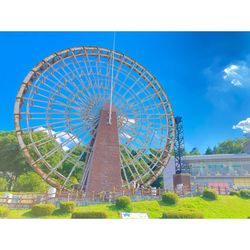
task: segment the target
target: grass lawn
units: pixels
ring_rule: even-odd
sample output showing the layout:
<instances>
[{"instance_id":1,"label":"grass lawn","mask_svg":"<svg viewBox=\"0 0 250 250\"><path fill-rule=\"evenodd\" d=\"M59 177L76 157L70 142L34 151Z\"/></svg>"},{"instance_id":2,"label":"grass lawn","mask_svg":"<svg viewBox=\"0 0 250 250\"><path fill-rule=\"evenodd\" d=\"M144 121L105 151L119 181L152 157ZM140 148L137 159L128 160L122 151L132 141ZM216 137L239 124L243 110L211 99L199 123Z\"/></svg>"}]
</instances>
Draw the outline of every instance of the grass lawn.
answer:
<instances>
[{"instance_id":1,"label":"grass lawn","mask_svg":"<svg viewBox=\"0 0 250 250\"><path fill-rule=\"evenodd\" d=\"M246 218L250 216L250 199L243 199L239 197L235 196L218 196L218 200L214 201L206 200L200 197L196 197L180 198L177 205L170 206L166 205L160 201L140 201L132 203L132 212L144 212L148 214L150 218L161 218L163 212L170 210L176 210L182 208L193 208L199 210L204 216L204 218ZM77 207L75 211L105 211L108 215L109 218L119 218L121 210L117 210L115 206L111 204L99 204L97 205L92 205L81 207ZM11 210L9 218L33 218L31 210ZM72 214L63 214L57 209L51 216L41 217L44 218L70 218Z\"/></svg>"}]
</instances>

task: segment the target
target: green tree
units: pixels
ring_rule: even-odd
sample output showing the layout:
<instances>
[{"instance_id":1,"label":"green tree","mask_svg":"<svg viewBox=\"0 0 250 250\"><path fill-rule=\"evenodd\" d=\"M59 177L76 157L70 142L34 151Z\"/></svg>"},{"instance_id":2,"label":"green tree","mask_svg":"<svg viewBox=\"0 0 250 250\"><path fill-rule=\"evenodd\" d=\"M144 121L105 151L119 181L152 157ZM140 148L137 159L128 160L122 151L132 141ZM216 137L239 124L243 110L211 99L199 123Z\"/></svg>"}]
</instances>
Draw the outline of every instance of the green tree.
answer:
<instances>
[{"instance_id":1,"label":"green tree","mask_svg":"<svg viewBox=\"0 0 250 250\"><path fill-rule=\"evenodd\" d=\"M18 177L16 182L14 188L15 191L24 192L46 192L48 187L48 184L45 183L39 175L34 172L29 172L24 174L23 174Z\"/></svg>"},{"instance_id":2,"label":"green tree","mask_svg":"<svg viewBox=\"0 0 250 250\"><path fill-rule=\"evenodd\" d=\"M30 170L31 170L31 168L25 160L25 159L20 149L16 136L14 132L0 132L0 171L1 175L7 179L8 185L8 189L11 189L13 186L13 184L16 179L16 177Z\"/></svg>"},{"instance_id":3,"label":"green tree","mask_svg":"<svg viewBox=\"0 0 250 250\"><path fill-rule=\"evenodd\" d=\"M243 153L244 151L244 144L245 144L247 139L245 138L239 138L232 140L233 139L229 139L225 141L218 144L218 146L215 146L214 149L214 153L217 154L232 154Z\"/></svg>"},{"instance_id":4,"label":"green tree","mask_svg":"<svg viewBox=\"0 0 250 250\"><path fill-rule=\"evenodd\" d=\"M210 155L214 153L212 149L211 149L209 146L206 150L205 154L208 155Z\"/></svg>"},{"instance_id":5,"label":"green tree","mask_svg":"<svg viewBox=\"0 0 250 250\"><path fill-rule=\"evenodd\" d=\"M200 153L197 147L195 147L187 154L190 155L200 155Z\"/></svg>"},{"instance_id":6,"label":"green tree","mask_svg":"<svg viewBox=\"0 0 250 250\"><path fill-rule=\"evenodd\" d=\"M8 185L6 178L2 177L0 177L0 191L5 191L7 188L7 183Z\"/></svg>"},{"instance_id":7,"label":"green tree","mask_svg":"<svg viewBox=\"0 0 250 250\"><path fill-rule=\"evenodd\" d=\"M163 188L163 174L161 174L161 175L157 177L155 181L151 184L152 187L161 188Z\"/></svg>"}]
</instances>

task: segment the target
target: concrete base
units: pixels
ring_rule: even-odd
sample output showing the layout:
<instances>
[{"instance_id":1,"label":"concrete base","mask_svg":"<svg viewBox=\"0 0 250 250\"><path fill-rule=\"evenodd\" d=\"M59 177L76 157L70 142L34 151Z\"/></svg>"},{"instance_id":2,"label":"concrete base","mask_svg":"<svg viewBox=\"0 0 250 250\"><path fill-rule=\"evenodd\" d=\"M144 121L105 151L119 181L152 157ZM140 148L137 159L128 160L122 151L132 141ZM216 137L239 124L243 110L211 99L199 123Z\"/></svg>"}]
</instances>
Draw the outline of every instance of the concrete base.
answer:
<instances>
[{"instance_id":1,"label":"concrete base","mask_svg":"<svg viewBox=\"0 0 250 250\"><path fill-rule=\"evenodd\" d=\"M178 187L181 188L179 187L183 186L183 189L184 193L190 192L191 190L191 178L190 174L186 174L182 173L180 174L174 174L173 177L173 186L175 191L178 191Z\"/></svg>"}]
</instances>

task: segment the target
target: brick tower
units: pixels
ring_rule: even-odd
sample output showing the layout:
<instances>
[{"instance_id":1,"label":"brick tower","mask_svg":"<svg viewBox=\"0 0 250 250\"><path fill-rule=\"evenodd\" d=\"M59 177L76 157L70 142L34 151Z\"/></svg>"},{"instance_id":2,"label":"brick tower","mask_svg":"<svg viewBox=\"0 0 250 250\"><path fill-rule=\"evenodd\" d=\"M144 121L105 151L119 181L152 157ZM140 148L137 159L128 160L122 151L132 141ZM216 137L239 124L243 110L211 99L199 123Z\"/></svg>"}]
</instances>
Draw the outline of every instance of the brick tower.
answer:
<instances>
[{"instance_id":1,"label":"brick tower","mask_svg":"<svg viewBox=\"0 0 250 250\"><path fill-rule=\"evenodd\" d=\"M115 190L121 190L122 185L120 153L119 144L118 130L117 123L117 111L114 105L112 107L112 120L111 124L108 123L109 115L109 104L105 104L103 108L100 112L99 124L98 125L96 135L94 139L92 149L89 156L88 162L89 172L85 185L85 190L87 195L93 192L97 193L100 192L105 191L107 192Z\"/></svg>"}]
</instances>

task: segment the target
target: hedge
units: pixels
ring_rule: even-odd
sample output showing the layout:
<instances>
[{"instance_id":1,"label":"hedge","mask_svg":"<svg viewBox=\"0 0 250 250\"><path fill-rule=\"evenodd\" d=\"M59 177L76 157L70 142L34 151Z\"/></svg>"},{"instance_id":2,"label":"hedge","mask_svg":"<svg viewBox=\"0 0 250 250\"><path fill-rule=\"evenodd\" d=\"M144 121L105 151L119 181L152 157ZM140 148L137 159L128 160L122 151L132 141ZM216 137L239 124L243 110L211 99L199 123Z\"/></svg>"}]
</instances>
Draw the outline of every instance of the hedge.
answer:
<instances>
[{"instance_id":1,"label":"hedge","mask_svg":"<svg viewBox=\"0 0 250 250\"><path fill-rule=\"evenodd\" d=\"M191 219L197 219L204 218L203 214L196 210L192 209L182 209L184 210L170 211L165 212L162 214L162 218L173 219L186 219L184 218Z\"/></svg>"},{"instance_id":2,"label":"hedge","mask_svg":"<svg viewBox=\"0 0 250 250\"><path fill-rule=\"evenodd\" d=\"M131 201L130 197L126 196L121 196L117 198L115 202L116 207L119 209L126 209L130 207L131 205Z\"/></svg>"},{"instance_id":3,"label":"hedge","mask_svg":"<svg viewBox=\"0 0 250 250\"><path fill-rule=\"evenodd\" d=\"M56 208L54 204L35 204L37 205L33 205L32 210L32 214L36 216L47 216L52 214Z\"/></svg>"},{"instance_id":4,"label":"hedge","mask_svg":"<svg viewBox=\"0 0 250 250\"><path fill-rule=\"evenodd\" d=\"M6 206L0 206L0 217L3 218L8 216L10 211L8 207Z\"/></svg>"},{"instance_id":5,"label":"hedge","mask_svg":"<svg viewBox=\"0 0 250 250\"><path fill-rule=\"evenodd\" d=\"M219 197L218 196L216 191L212 189L207 188L203 190L203 196L202 194L203 198L205 198L211 200L215 200Z\"/></svg>"},{"instance_id":6,"label":"hedge","mask_svg":"<svg viewBox=\"0 0 250 250\"><path fill-rule=\"evenodd\" d=\"M76 205L76 203L74 202L60 202L60 208L61 212L66 213L73 213L75 209Z\"/></svg>"},{"instance_id":7,"label":"hedge","mask_svg":"<svg viewBox=\"0 0 250 250\"><path fill-rule=\"evenodd\" d=\"M234 190L230 190L230 191L229 195L234 196L239 196L239 192Z\"/></svg>"},{"instance_id":8,"label":"hedge","mask_svg":"<svg viewBox=\"0 0 250 250\"><path fill-rule=\"evenodd\" d=\"M178 198L177 194L176 194L172 192L164 192L162 195L162 202L166 203L164 204L172 205L176 204L178 202Z\"/></svg>"},{"instance_id":9,"label":"hedge","mask_svg":"<svg viewBox=\"0 0 250 250\"><path fill-rule=\"evenodd\" d=\"M246 198L250 199L250 190L240 190L239 195L241 196L239 197Z\"/></svg>"},{"instance_id":10,"label":"hedge","mask_svg":"<svg viewBox=\"0 0 250 250\"><path fill-rule=\"evenodd\" d=\"M72 212L72 217L70 218L77 219L99 219L108 218L107 214L104 212L74 212L73 214Z\"/></svg>"}]
</instances>

